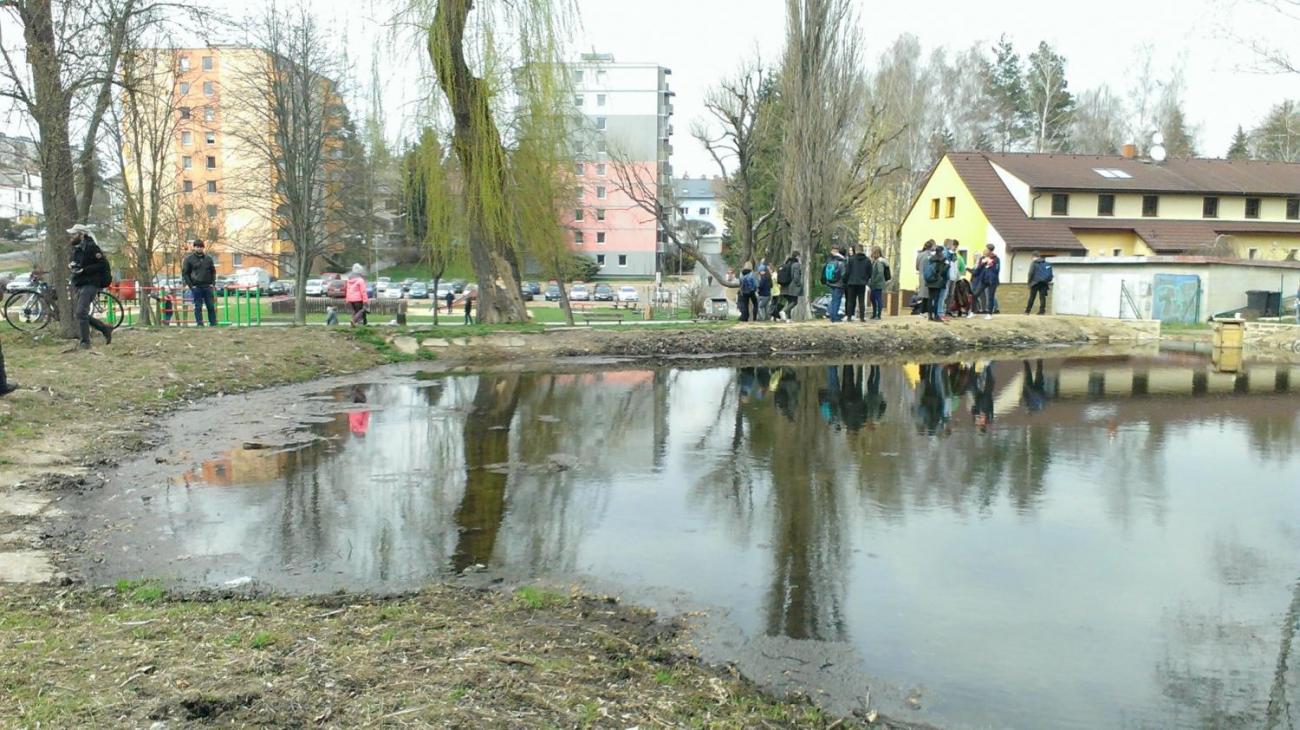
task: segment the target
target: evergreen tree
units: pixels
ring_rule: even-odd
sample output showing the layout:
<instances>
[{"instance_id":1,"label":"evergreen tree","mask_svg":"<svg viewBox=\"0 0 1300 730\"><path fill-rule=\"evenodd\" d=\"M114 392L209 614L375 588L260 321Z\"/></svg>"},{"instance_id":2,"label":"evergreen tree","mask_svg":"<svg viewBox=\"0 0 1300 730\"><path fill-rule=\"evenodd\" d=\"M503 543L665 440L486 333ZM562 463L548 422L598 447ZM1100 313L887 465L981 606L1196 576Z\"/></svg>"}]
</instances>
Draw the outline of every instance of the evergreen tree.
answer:
<instances>
[{"instance_id":1,"label":"evergreen tree","mask_svg":"<svg viewBox=\"0 0 1300 730\"><path fill-rule=\"evenodd\" d=\"M1258 159L1281 162L1300 162L1300 108L1292 101L1285 101L1272 108L1261 124L1252 131L1250 136L1255 155Z\"/></svg>"},{"instance_id":2,"label":"evergreen tree","mask_svg":"<svg viewBox=\"0 0 1300 730\"><path fill-rule=\"evenodd\" d=\"M1238 125L1237 129L1226 155L1227 158L1235 160L1242 159L1250 159L1251 156L1249 146L1248 138L1242 126Z\"/></svg>"},{"instance_id":3,"label":"evergreen tree","mask_svg":"<svg viewBox=\"0 0 1300 730\"><path fill-rule=\"evenodd\" d=\"M999 150L1004 152L1018 148L1027 137L1028 109L1024 76L1021 69L1021 61L1012 44L1006 37L1002 36L994 47L994 63L986 68L988 92L993 102L994 129L995 143Z\"/></svg>"},{"instance_id":4,"label":"evergreen tree","mask_svg":"<svg viewBox=\"0 0 1300 730\"><path fill-rule=\"evenodd\" d=\"M1065 71L1065 59L1057 53L1044 40L1029 57L1024 80L1024 97L1031 124L1030 133L1037 152L1053 152L1068 149L1071 124L1075 107L1075 101L1069 89Z\"/></svg>"},{"instance_id":5,"label":"evergreen tree","mask_svg":"<svg viewBox=\"0 0 1300 730\"><path fill-rule=\"evenodd\" d=\"M1181 106L1172 106L1163 116L1161 128L1164 139L1164 145L1169 157L1189 158L1197 156L1195 137L1195 131L1188 127Z\"/></svg>"}]
</instances>

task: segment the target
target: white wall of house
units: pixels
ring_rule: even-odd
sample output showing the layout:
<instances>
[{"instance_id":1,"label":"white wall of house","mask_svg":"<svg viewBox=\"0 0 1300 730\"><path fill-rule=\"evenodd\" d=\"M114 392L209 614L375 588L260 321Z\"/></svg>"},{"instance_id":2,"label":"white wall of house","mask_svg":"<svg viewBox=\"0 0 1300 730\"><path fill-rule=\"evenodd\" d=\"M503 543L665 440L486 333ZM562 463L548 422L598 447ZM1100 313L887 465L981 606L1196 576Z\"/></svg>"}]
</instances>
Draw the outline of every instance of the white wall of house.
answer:
<instances>
[{"instance_id":1,"label":"white wall of house","mask_svg":"<svg viewBox=\"0 0 1300 730\"><path fill-rule=\"evenodd\" d=\"M1282 291L1284 298L1293 295L1300 284L1300 263L1282 262L1238 262L1230 260L1206 260L1193 257L1055 257L1051 260L1055 275L1050 304L1055 314L1134 319L1152 317L1155 275L1162 274L1198 276L1202 282L1198 320L1206 321L1213 315L1244 308L1249 290Z\"/></svg>"}]
</instances>

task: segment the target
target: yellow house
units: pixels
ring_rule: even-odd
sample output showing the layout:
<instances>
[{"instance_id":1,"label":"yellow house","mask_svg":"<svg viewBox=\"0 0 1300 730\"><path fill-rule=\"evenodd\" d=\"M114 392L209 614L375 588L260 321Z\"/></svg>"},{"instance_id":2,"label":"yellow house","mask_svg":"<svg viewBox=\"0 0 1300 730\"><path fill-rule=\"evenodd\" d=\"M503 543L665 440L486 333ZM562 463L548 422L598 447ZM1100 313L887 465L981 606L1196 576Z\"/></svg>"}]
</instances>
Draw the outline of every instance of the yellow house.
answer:
<instances>
[{"instance_id":1,"label":"yellow house","mask_svg":"<svg viewBox=\"0 0 1300 730\"><path fill-rule=\"evenodd\" d=\"M903 254L898 278L902 289L916 289L915 254L927 240L957 239L971 261L991 243L1002 261L1001 277L1003 282L1025 282L1034 250L1049 256L1134 257L1161 255L1214 255L1264 260L1300 260L1300 164L1215 159L1143 160L1136 157L1015 153L956 152L945 155L931 172L901 226Z\"/></svg>"}]
</instances>

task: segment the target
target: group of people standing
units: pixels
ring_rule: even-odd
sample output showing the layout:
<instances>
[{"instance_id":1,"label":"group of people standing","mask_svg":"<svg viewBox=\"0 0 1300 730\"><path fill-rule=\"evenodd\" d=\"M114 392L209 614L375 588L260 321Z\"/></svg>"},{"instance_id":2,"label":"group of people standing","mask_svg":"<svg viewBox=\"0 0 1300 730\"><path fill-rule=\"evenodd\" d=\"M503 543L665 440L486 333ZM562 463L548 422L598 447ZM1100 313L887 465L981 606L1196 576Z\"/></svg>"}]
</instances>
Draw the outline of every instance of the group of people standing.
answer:
<instances>
[{"instance_id":1,"label":"group of people standing","mask_svg":"<svg viewBox=\"0 0 1300 730\"><path fill-rule=\"evenodd\" d=\"M843 308L843 318L850 321L856 316L861 323L867 320L868 291L871 308L870 319L879 320L883 314L883 291L892 277L892 273L880 247L873 247L870 255L854 246L849 246L846 253L838 246L832 246L829 258L823 270L822 280L830 289L830 300L827 312L828 319L832 322L841 322L841 308Z\"/></svg>"},{"instance_id":2,"label":"group of people standing","mask_svg":"<svg viewBox=\"0 0 1300 730\"><path fill-rule=\"evenodd\" d=\"M930 321L947 321L953 317L972 317L979 312L987 319L999 311L996 294L1000 279L1001 263L993 244L989 244L969 272L966 259L959 251L959 240L947 239L941 244L929 239L917 254L916 267L920 284L912 313L925 315Z\"/></svg>"},{"instance_id":3,"label":"group of people standing","mask_svg":"<svg viewBox=\"0 0 1300 730\"><path fill-rule=\"evenodd\" d=\"M794 310L803 294L803 267L800 251L793 251L774 273L766 262L760 262L756 268L749 262L744 263L739 280L739 292L737 296L737 304L741 321L781 321L783 313L787 321L791 320Z\"/></svg>"}]
</instances>

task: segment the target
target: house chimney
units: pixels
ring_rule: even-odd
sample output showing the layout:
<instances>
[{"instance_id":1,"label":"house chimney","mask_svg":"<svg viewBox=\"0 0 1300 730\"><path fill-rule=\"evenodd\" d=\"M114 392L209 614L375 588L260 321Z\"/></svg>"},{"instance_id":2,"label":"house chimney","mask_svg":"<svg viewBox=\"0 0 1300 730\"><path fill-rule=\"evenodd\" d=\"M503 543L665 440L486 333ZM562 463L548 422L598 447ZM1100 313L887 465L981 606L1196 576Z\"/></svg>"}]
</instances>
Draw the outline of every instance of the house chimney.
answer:
<instances>
[{"instance_id":1,"label":"house chimney","mask_svg":"<svg viewBox=\"0 0 1300 730\"><path fill-rule=\"evenodd\" d=\"M1122 149L1122 156L1127 159L1135 159L1137 155L1137 148L1135 144L1130 143L1124 145Z\"/></svg>"}]
</instances>

